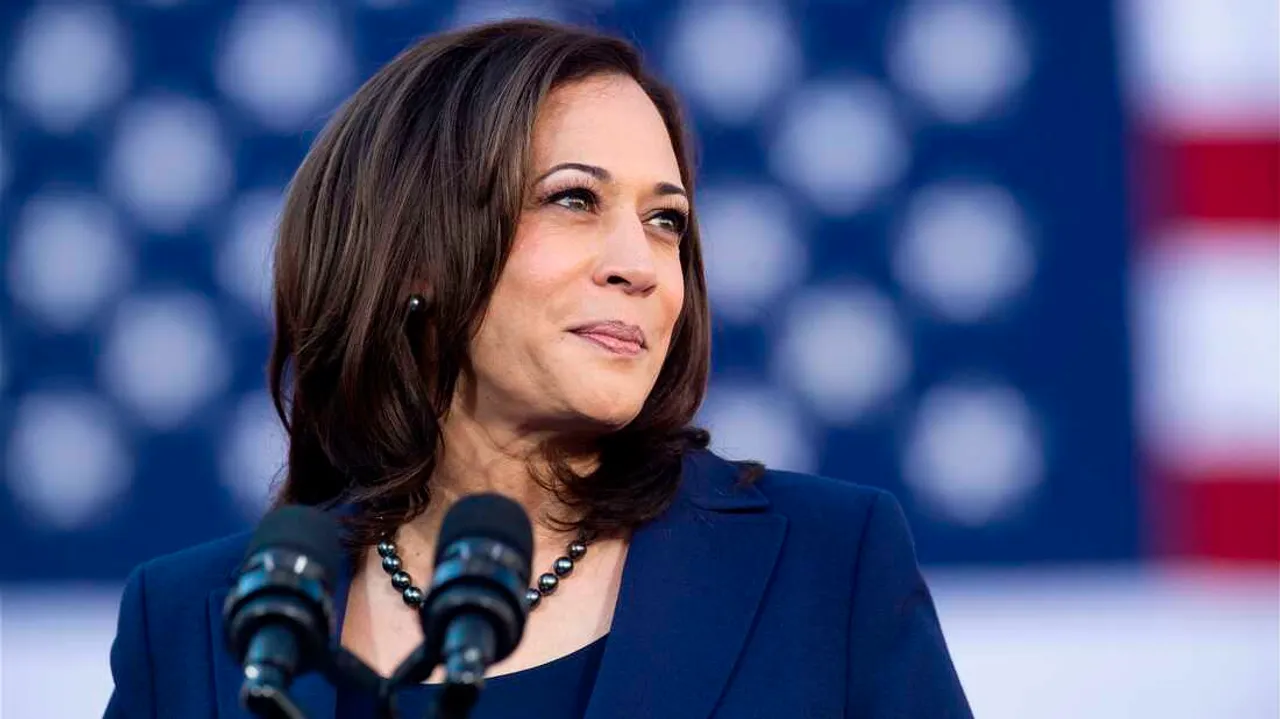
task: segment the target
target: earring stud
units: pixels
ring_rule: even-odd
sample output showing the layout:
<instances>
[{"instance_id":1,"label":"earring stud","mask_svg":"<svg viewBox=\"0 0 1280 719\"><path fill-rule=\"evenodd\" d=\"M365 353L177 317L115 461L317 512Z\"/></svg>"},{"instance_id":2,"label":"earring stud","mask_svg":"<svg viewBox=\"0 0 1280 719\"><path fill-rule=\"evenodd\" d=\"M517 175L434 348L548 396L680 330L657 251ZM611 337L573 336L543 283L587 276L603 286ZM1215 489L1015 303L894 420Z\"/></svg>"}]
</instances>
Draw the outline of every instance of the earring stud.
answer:
<instances>
[{"instance_id":1,"label":"earring stud","mask_svg":"<svg viewBox=\"0 0 1280 719\"><path fill-rule=\"evenodd\" d=\"M425 309L426 301L422 295L414 294L409 297L408 304L408 309L410 314L415 314Z\"/></svg>"}]
</instances>

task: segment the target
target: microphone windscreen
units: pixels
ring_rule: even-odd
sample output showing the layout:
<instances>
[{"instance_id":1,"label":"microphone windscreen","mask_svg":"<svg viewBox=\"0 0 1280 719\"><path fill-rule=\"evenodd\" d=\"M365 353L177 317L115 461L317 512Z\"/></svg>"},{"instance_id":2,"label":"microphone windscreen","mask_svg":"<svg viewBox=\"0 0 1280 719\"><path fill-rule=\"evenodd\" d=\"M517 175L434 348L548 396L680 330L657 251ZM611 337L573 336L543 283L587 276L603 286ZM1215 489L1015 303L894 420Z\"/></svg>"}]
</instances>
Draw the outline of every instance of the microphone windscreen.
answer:
<instances>
[{"instance_id":1,"label":"microphone windscreen","mask_svg":"<svg viewBox=\"0 0 1280 719\"><path fill-rule=\"evenodd\" d=\"M513 500L495 493L483 493L465 497L454 504L444 518L438 540L435 561L438 565L444 553L455 541L466 538L482 538L502 543L518 553L526 561L532 561L533 541L531 523L523 508Z\"/></svg>"},{"instance_id":2,"label":"microphone windscreen","mask_svg":"<svg viewBox=\"0 0 1280 719\"><path fill-rule=\"evenodd\" d=\"M284 548L292 550L307 557L308 561L321 567L326 577L332 577L343 561L343 553L340 528L337 522L325 512L312 507L297 505L288 505L272 511L261 521L250 542L246 556L246 560L266 548Z\"/></svg>"}]
</instances>

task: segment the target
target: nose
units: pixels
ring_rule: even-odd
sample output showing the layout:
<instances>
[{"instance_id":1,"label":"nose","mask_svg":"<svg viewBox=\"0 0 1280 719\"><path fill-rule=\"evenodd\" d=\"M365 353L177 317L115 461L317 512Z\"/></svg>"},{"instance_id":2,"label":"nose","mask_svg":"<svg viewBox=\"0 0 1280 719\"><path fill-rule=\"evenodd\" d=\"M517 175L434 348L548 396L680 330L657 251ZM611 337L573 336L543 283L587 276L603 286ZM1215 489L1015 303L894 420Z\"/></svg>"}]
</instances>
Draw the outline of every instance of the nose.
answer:
<instances>
[{"instance_id":1,"label":"nose","mask_svg":"<svg viewBox=\"0 0 1280 719\"><path fill-rule=\"evenodd\" d=\"M602 252L593 274L594 281L601 286L612 285L621 287L625 293L643 296L652 293L657 284L657 273L655 259L650 240L640 219L633 215L627 218L621 218L611 226L604 239Z\"/></svg>"}]
</instances>

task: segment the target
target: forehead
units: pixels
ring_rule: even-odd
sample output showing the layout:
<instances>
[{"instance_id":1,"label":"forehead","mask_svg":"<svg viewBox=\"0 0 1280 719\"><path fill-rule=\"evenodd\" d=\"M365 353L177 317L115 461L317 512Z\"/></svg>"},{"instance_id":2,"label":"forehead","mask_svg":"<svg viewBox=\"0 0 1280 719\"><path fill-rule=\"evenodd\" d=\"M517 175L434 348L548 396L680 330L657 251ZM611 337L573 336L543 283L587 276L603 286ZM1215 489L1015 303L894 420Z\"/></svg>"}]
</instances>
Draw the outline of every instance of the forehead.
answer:
<instances>
[{"instance_id":1,"label":"forehead","mask_svg":"<svg viewBox=\"0 0 1280 719\"><path fill-rule=\"evenodd\" d=\"M559 87L552 91L539 110L533 133L533 158L536 169L570 161L597 165L610 171L621 181L680 182L679 165L661 114L642 88L631 78L620 75L602 75L592 77Z\"/></svg>"}]
</instances>

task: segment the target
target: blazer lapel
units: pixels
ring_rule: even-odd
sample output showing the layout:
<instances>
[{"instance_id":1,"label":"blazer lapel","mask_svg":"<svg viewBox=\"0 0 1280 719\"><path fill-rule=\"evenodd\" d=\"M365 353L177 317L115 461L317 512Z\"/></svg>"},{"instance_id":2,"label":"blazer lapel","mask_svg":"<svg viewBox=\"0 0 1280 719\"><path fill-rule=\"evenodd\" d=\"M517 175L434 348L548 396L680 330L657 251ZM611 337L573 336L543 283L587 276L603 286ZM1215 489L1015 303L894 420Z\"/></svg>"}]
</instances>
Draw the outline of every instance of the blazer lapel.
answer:
<instances>
[{"instance_id":1,"label":"blazer lapel","mask_svg":"<svg viewBox=\"0 0 1280 719\"><path fill-rule=\"evenodd\" d=\"M749 635L759 603L767 587L785 535L786 519L764 511L769 501L753 487L735 487L738 468L706 451L686 457L680 494L671 510L633 534L610 635L586 718L661 717L665 719L705 719L711 715Z\"/></svg>"}]
</instances>

